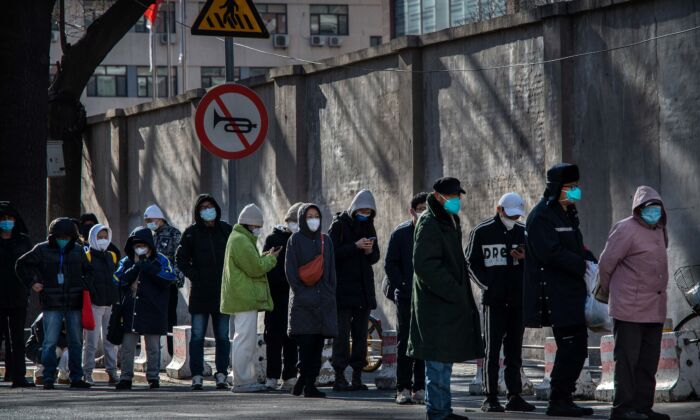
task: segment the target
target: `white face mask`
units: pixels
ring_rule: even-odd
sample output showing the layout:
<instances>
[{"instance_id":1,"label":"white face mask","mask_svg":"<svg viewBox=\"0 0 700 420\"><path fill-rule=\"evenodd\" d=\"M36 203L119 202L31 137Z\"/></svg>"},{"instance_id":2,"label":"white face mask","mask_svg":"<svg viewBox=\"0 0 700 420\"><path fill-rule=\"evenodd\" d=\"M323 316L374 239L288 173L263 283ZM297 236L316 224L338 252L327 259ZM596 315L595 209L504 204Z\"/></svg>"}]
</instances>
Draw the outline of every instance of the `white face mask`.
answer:
<instances>
[{"instance_id":1,"label":"white face mask","mask_svg":"<svg viewBox=\"0 0 700 420\"><path fill-rule=\"evenodd\" d=\"M318 218L310 218L306 220L306 222L309 228L312 232L316 232L319 229L320 225L320 219Z\"/></svg>"},{"instance_id":2,"label":"white face mask","mask_svg":"<svg viewBox=\"0 0 700 420\"><path fill-rule=\"evenodd\" d=\"M136 254L136 255L141 256L146 255L148 252L148 247L136 247L135 246L134 251Z\"/></svg>"},{"instance_id":3,"label":"white face mask","mask_svg":"<svg viewBox=\"0 0 700 420\"><path fill-rule=\"evenodd\" d=\"M515 221L503 216L504 215L499 214L499 216L502 222L508 231L509 230L510 230L515 226L516 222L517 221Z\"/></svg>"},{"instance_id":4,"label":"white face mask","mask_svg":"<svg viewBox=\"0 0 700 420\"><path fill-rule=\"evenodd\" d=\"M292 222L288 222L287 225L288 229L293 233L295 233L299 231L299 227L298 223Z\"/></svg>"},{"instance_id":5,"label":"white face mask","mask_svg":"<svg viewBox=\"0 0 700 420\"><path fill-rule=\"evenodd\" d=\"M110 243L111 242L107 239L98 239L97 238L96 243L98 250L105 251L108 247Z\"/></svg>"},{"instance_id":6,"label":"white face mask","mask_svg":"<svg viewBox=\"0 0 700 420\"><path fill-rule=\"evenodd\" d=\"M259 237L261 233L261 228L256 228L252 230L252 234L256 237Z\"/></svg>"}]
</instances>

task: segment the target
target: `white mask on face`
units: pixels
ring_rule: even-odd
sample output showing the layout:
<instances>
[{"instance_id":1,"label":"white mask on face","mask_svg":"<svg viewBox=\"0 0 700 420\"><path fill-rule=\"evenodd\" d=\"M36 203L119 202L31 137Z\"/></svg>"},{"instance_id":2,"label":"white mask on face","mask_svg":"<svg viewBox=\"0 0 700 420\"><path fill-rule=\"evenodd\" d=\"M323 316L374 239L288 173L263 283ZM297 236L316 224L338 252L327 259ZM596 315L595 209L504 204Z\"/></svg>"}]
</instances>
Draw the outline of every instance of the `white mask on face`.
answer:
<instances>
[{"instance_id":1,"label":"white mask on face","mask_svg":"<svg viewBox=\"0 0 700 420\"><path fill-rule=\"evenodd\" d=\"M516 222L516 221L510 219L500 214L499 215L499 216L502 222L508 231L509 230L510 230L515 226Z\"/></svg>"},{"instance_id":2,"label":"white mask on face","mask_svg":"<svg viewBox=\"0 0 700 420\"><path fill-rule=\"evenodd\" d=\"M97 248L102 251L105 251L108 247L110 243L108 239L97 239L96 242Z\"/></svg>"},{"instance_id":3,"label":"white mask on face","mask_svg":"<svg viewBox=\"0 0 700 420\"><path fill-rule=\"evenodd\" d=\"M287 225L288 229L293 233L295 233L299 231L299 227L298 223L292 222L288 222Z\"/></svg>"},{"instance_id":4,"label":"white mask on face","mask_svg":"<svg viewBox=\"0 0 700 420\"><path fill-rule=\"evenodd\" d=\"M318 218L310 218L306 220L306 221L309 228L312 232L316 232L319 229L320 225L320 219Z\"/></svg>"},{"instance_id":5,"label":"white mask on face","mask_svg":"<svg viewBox=\"0 0 700 420\"><path fill-rule=\"evenodd\" d=\"M136 247L135 246L134 251L136 254L136 255L141 256L146 255L148 252L148 247Z\"/></svg>"},{"instance_id":6,"label":"white mask on face","mask_svg":"<svg viewBox=\"0 0 700 420\"><path fill-rule=\"evenodd\" d=\"M252 234L256 237L259 237L261 233L261 228L256 228L252 230Z\"/></svg>"}]
</instances>

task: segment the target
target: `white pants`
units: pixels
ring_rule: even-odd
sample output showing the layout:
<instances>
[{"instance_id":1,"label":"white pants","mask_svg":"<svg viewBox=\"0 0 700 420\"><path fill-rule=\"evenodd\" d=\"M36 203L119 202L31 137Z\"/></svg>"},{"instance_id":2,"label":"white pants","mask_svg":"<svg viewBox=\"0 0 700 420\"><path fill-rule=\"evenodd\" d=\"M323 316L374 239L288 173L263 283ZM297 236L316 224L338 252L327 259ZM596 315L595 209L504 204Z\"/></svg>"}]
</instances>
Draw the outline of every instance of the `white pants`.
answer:
<instances>
[{"instance_id":1,"label":"white pants","mask_svg":"<svg viewBox=\"0 0 700 420\"><path fill-rule=\"evenodd\" d=\"M108 341L106 337L108 331L109 321L111 314L111 306L100 306L92 305L92 310L95 321L95 330L85 330L85 339L83 345L83 357L82 364L85 375L92 374L95 364L95 355L100 339L103 344L103 349L106 371L111 373L116 374L117 366L116 360L117 352L117 346Z\"/></svg>"},{"instance_id":2,"label":"white pants","mask_svg":"<svg viewBox=\"0 0 700 420\"><path fill-rule=\"evenodd\" d=\"M257 321L258 311L250 311L231 315L229 323L229 333L232 338L232 344L231 349L232 353L233 379L233 383L234 387L246 386L257 383L256 369L257 357Z\"/></svg>"}]
</instances>

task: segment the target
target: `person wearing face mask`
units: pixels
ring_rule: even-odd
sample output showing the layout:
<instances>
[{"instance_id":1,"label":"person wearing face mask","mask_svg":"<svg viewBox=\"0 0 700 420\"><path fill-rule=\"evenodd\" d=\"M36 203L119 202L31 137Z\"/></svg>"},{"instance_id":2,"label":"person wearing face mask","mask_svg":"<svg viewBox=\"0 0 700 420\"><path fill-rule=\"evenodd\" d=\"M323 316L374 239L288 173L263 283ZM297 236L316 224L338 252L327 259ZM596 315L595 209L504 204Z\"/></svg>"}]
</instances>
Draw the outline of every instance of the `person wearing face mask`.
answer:
<instances>
[{"instance_id":1,"label":"person wearing face mask","mask_svg":"<svg viewBox=\"0 0 700 420\"><path fill-rule=\"evenodd\" d=\"M85 213L80 216L79 221L79 231L81 236L83 240L83 244L86 252L90 249L89 237L90 231L94 225L99 224L99 222L95 214L91 213ZM110 242L107 250L115 254L118 260L122 259L121 258L121 253L118 247L114 243Z\"/></svg>"},{"instance_id":2,"label":"person wearing face mask","mask_svg":"<svg viewBox=\"0 0 700 420\"><path fill-rule=\"evenodd\" d=\"M68 218L57 218L50 223L47 241L35 245L33 249L18 259L16 269L18 275L30 289L39 294L39 298L43 312L44 339L42 344L43 386L46 390L54 389L57 365L56 346L64 320L68 344L69 354L70 388L88 388L92 385L84 381L81 363L82 343L82 302L83 290L87 289L93 292L92 269L82 248L76 244L78 233L73 221Z\"/></svg>"},{"instance_id":3,"label":"person wearing face mask","mask_svg":"<svg viewBox=\"0 0 700 420\"><path fill-rule=\"evenodd\" d=\"M266 274L276 266L281 247L274 248L260 255L257 245L263 223L263 213L255 204L249 204L243 208L227 242L222 280L220 311L230 316L229 333L232 337L233 393L257 392L266 390L265 384L257 384L255 368L257 361L256 347L257 337L257 320L259 311L271 311L274 307Z\"/></svg>"},{"instance_id":4,"label":"person wearing face mask","mask_svg":"<svg viewBox=\"0 0 700 420\"><path fill-rule=\"evenodd\" d=\"M329 237L321 232L321 212L316 204L305 204L298 209L299 231L290 237L286 251L285 270L290 287L289 308L289 325L288 332L298 345L300 374L291 394L298 396L302 394L308 398L325 398L325 394L316 388L315 383L321 367L324 339L336 337L338 330L336 300L336 276L333 245ZM307 265L318 261L320 256L320 263L312 277L301 275Z\"/></svg>"},{"instance_id":5,"label":"person wearing face mask","mask_svg":"<svg viewBox=\"0 0 700 420\"><path fill-rule=\"evenodd\" d=\"M576 165L560 162L548 170L546 188L542 199L529 214L526 224L526 247L523 292L523 314L526 327L535 328L551 326L558 347L551 376L551 393L546 414L552 416L578 417L593 415L593 409L576 405L572 397L576 383L587 357L587 328L585 322L585 305L587 289L584 277L587 265L586 260L595 260L585 248L577 214L576 204L581 198L581 190L578 185L580 171Z\"/></svg>"},{"instance_id":6,"label":"person wearing face mask","mask_svg":"<svg viewBox=\"0 0 700 420\"><path fill-rule=\"evenodd\" d=\"M465 254L468 265L469 277L482 291L482 296L484 327L484 337L486 344L486 354L484 374L485 393L487 397L482 405L482 411L489 412L520 411L534 411L536 407L521 398L522 384L520 372L522 365L521 351L524 330L522 312L522 290L525 237L525 226L517 220L525 215L525 205L523 200L516 192L509 192L500 198L496 207L496 215L481 222L472 230ZM498 400L499 358L503 346L505 369L504 374L507 390L507 403L504 409Z\"/></svg>"},{"instance_id":7,"label":"person wearing face mask","mask_svg":"<svg viewBox=\"0 0 700 420\"><path fill-rule=\"evenodd\" d=\"M425 377L425 366L422 360L410 358L406 354L411 316L411 307L413 276L413 239L415 231L415 226L419 216L426 210L428 193L422 192L414 196L411 201L409 211L411 219L397 226L392 233L388 245L385 261L385 270L390 287L394 290L392 300L396 304L397 314L397 392L395 400L397 404L424 403Z\"/></svg>"},{"instance_id":8,"label":"person wearing face mask","mask_svg":"<svg viewBox=\"0 0 700 420\"><path fill-rule=\"evenodd\" d=\"M462 236L460 220L458 216L461 205L461 197L465 192L456 178L446 177L437 180L433 186L434 192L427 197L427 209L419 218L415 228L413 253L414 275L408 352L409 356L426 361L426 387L425 400L428 419L466 419L452 411L450 386L453 363L482 358L484 353L479 316L472 292L462 248Z\"/></svg>"},{"instance_id":9,"label":"person wearing face mask","mask_svg":"<svg viewBox=\"0 0 700 420\"><path fill-rule=\"evenodd\" d=\"M176 228L168 223L161 209L155 203L146 209L144 213L144 225L153 232L155 247L157 252L165 256L170 262L177 280L172 285L169 291L168 312L168 332L172 333L173 326L177 324L177 309L179 297L179 289L184 286L185 276L177 267L175 259L175 255L181 239L181 232ZM168 352L172 357L173 351L173 337L168 335L167 340Z\"/></svg>"},{"instance_id":10,"label":"person wearing face mask","mask_svg":"<svg viewBox=\"0 0 700 420\"><path fill-rule=\"evenodd\" d=\"M216 364L215 380L217 389L228 389L227 378L230 348L229 333L229 316L221 313L219 307L221 292L221 280L227 241L232 229L230 224L221 220L221 209L214 197L203 193L196 200L193 210L194 223L185 230L176 253L176 266L190 281L189 311L192 318L192 336L189 344L190 356L190 368L192 376L192 390L203 390L204 352L204 342L209 320L211 318L216 346L215 354Z\"/></svg>"},{"instance_id":11,"label":"person wearing face mask","mask_svg":"<svg viewBox=\"0 0 700 420\"><path fill-rule=\"evenodd\" d=\"M126 256L121 260L113 279L121 289L123 315L124 334L120 352L121 375L116 390L131 390L134 373L134 360L136 345L143 334L146 348L147 362L146 375L150 389L159 388L160 356L160 338L167 333L168 319L167 312L168 292L176 278L169 259L156 251L152 233L148 228L138 227L129 236L124 249Z\"/></svg>"},{"instance_id":12,"label":"person wearing face mask","mask_svg":"<svg viewBox=\"0 0 700 420\"><path fill-rule=\"evenodd\" d=\"M25 376L26 372L24 330L28 301L28 289L18 276L15 270L16 263L19 258L31 249L32 245L23 221L18 211L8 201L0 201L0 342L4 337L5 347L5 380L12 380L12 388L23 387L34 387L33 383L26 381Z\"/></svg>"},{"instance_id":13,"label":"person wearing face mask","mask_svg":"<svg viewBox=\"0 0 700 420\"><path fill-rule=\"evenodd\" d=\"M668 271L667 250L668 246L667 225L667 216L661 196L651 187L640 186L633 197L632 215L614 224L599 262L599 284L596 291L596 298L609 304L609 312L613 320L615 370L614 374L615 394L610 419L640 420L644 419L665 420L671 417L653 411L655 379L660 353L663 325L667 315L667 297Z\"/></svg>"},{"instance_id":14,"label":"person wearing face mask","mask_svg":"<svg viewBox=\"0 0 700 420\"><path fill-rule=\"evenodd\" d=\"M285 272L285 259L287 242L293 233L299 232L298 211L303 203L296 203L289 208L284 218L285 225L276 225L271 235L266 237L263 248L264 252L281 247L276 266L267 275L273 302L273 310L265 312L265 330L264 335L266 346L267 377L266 386L270 389L276 389L280 376L283 381L281 389L289 392L296 382L297 370L297 345L287 334L288 320L289 285ZM284 370L282 366L282 353L284 353Z\"/></svg>"},{"instance_id":15,"label":"person wearing face mask","mask_svg":"<svg viewBox=\"0 0 700 420\"><path fill-rule=\"evenodd\" d=\"M99 341L102 340L103 345L105 366L110 385L118 384L116 359L118 347L107 340L107 332L113 304L118 302L118 289L114 282L113 278L118 260L117 255L108 250L111 241L112 233L110 228L101 224L94 224L88 235L88 240L90 247L86 254L93 271L93 289L90 295L91 299L93 316L95 320L95 329L85 331L85 339L83 345L83 362L84 380L89 383L94 383L92 376L95 365L95 355Z\"/></svg>"},{"instance_id":16,"label":"person wearing face mask","mask_svg":"<svg viewBox=\"0 0 700 420\"><path fill-rule=\"evenodd\" d=\"M346 211L336 214L328 232L333 242L336 259L336 270L338 279L337 294L338 322L338 337L333 342L332 364L335 372L334 391L345 391L366 390L367 386L362 383L362 369L367 365L367 328L370 311L377 308L375 293L373 265L379 261L380 255L374 221L376 214L375 199L369 190L364 189L357 193ZM348 383L344 372L349 365L352 369L352 383ZM363 343L350 347L350 335L354 343Z\"/></svg>"}]
</instances>

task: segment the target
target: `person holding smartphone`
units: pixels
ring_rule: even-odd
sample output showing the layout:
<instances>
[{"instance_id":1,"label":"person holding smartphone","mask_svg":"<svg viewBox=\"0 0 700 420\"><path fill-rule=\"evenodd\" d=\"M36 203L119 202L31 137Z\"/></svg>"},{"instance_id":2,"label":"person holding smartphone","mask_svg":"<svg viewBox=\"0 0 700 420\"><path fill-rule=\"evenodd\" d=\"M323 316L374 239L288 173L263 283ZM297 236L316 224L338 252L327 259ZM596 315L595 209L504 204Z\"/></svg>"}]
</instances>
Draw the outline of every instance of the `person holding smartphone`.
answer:
<instances>
[{"instance_id":1,"label":"person holding smartphone","mask_svg":"<svg viewBox=\"0 0 700 420\"><path fill-rule=\"evenodd\" d=\"M479 223L471 232L468 247L465 252L470 279L482 290L484 333L486 352L484 379L486 398L482 405L482 411L489 412L520 411L529 412L535 410L535 406L525 401L520 395L522 391L521 372L522 362L521 352L524 330L522 307L522 293L525 227L519 220L525 213L525 205L523 200L516 192L509 192L500 198L496 207L497 214ZM505 370L504 374L507 390L507 403L504 409L498 399L499 358L503 346Z\"/></svg>"},{"instance_id":2,"label":"person holding smartphone","mask_svg":"<svg viewBox=\"0 0 700 420\"><path fill-rule=\"evenodd\" d=\"M373 265L379 261L380 255L374 224L376 213L376 203L370 190L361 190L354 198L348 210L338 214L334 217L328 233L333 243L335 256L337 280L338 337L333 341L332 364L335 371L334 391L343 391L366 390L367 386L362 383L362 368L366 366L368 321L370 312L377 307L375 295ZM352 367L352 384L348 383L343 372L348 366ZM363 344L353 346L350 353L350 335L354 342Z\"/></svg>"}]
</instances>

